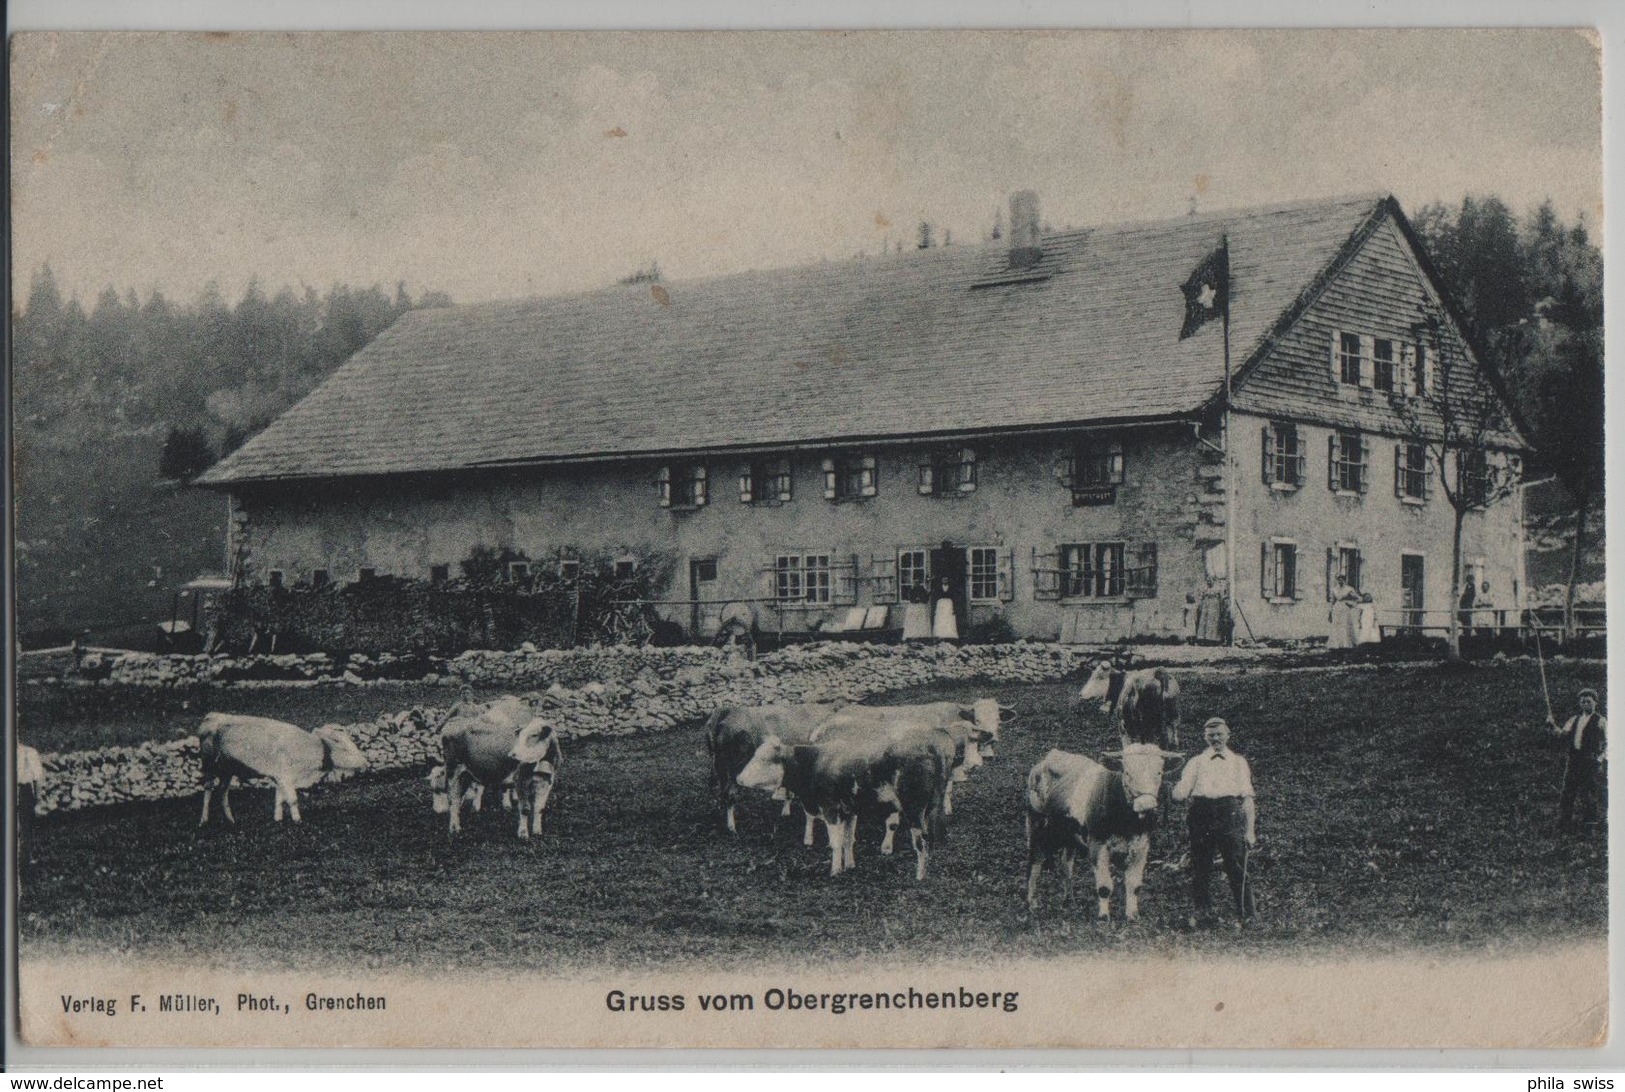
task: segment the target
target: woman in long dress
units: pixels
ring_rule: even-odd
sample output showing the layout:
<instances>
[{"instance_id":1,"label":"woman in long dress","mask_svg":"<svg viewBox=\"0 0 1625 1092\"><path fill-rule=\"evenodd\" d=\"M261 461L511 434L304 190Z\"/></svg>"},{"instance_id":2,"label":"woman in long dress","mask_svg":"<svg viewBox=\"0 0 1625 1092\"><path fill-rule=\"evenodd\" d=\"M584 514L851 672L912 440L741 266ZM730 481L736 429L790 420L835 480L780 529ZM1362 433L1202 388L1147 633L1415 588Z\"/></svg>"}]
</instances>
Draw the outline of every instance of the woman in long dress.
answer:
<instances>
[{"instance_id":1,"label":"woman in long dress","mask_svg":"<svg viewBox=\"0 0 1625 1092\"><path fill-rule=\"evenodd\" d=\"M905 592L902 640L928 640L932 635L932 615L929 590L923 583L910 586Z\"/></svg>"},{"instance_id":2,"label":"woman in long dress","mask_svg":"<svg viewBox=\"0 0 1625 1092\"><path fill-rule=\"evenodd\" d=\"M954 601L947 578L942 578L934 601L932 636L938 640L958 640L959 636Z\"/></svg>"},{"instance_id":3,"label":"woman in long dress","mask_svg":"<svg viewBox=\"0 0 1625 1092\"><path fill-rule=\"evenodd\" d=\"M1349 649L1354 648L1357 640L1357 611L1360 601L1360 593L1348 586L1344 578L1339 576L1333 589L1329 618L1330 625L1327 649Z\"/></svg>"}]
</instances>

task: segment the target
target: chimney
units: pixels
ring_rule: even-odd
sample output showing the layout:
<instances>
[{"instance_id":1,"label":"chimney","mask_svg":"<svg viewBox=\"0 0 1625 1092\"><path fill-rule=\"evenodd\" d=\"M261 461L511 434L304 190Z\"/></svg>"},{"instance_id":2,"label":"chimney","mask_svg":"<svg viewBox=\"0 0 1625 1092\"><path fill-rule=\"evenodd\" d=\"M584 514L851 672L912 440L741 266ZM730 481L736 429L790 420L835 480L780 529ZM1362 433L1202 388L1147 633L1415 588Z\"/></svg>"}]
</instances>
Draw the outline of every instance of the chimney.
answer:
<instances>
[{"instance_id":1,"label":"chimney","mask_svg":"<svg viewBox=\"0 0 1625 1092\"><path fill-rule=\"evenodd\" d=\"M1011 194L1010 203L1009 264L1011 268L1026 269L1036 265L1042 256L1039 231L1039 206L1037 193L1028 189Z\"/></svg>"}]
</instances>

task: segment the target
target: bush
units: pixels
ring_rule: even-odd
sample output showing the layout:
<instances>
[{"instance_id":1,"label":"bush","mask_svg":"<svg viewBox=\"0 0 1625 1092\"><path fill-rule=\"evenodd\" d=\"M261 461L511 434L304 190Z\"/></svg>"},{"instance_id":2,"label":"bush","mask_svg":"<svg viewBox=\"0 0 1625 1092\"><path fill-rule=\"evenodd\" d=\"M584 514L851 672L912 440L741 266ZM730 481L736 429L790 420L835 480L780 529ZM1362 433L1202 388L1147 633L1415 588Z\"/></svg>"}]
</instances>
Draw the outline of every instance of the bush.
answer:
<instances>
[{"instance_id":1,"label":"bush","mask_svg":"<svg viewBox=\"0 0 1625 1092\"><path fill-rule=\"evenodd\" d=\"M1017 641L1017 635L1008 620L1002 615L996 615L987 621L976 623L967 628L963 643L974 645L1008 644Z\"/></svg>"}]
</instances>

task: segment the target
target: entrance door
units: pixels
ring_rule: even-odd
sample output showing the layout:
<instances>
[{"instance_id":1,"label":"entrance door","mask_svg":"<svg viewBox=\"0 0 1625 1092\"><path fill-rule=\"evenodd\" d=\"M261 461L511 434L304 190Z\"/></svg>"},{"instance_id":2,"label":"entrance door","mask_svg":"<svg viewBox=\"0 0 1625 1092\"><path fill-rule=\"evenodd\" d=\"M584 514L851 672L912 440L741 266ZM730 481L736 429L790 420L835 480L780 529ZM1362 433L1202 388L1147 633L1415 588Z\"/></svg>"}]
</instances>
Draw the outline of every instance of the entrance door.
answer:
<instances>
[{"instance_id":1,"label":"entrance door","mask_svg":"<svg viewBox=\"0 0 1625 1092\"><path fill-rule=\"evenodd\" d=\"M933 612L935 602L942 593L943 581L947 580L947 592L954 602L955 617L961 637L965 634L968 622L967 575L967 551L944 541L942 546L931 551L930 564L931 575L930 584Z\"/></svg>"},{"instance_id":2,"label":"entrance door","mask_svg":"<svg viewBox=\"0 0 1625 1092\"><path fill-rule=\"evenodd\" d=\"M702 640L705 635L701 627L708 629L717 609L715 592L718 572L717 559L713 557L690 559L690 639L696 642Z\"/></svg>"},{"instance_id":3,"label":"entrance door","mask_svg":"<svg viewBox=\"0 0 1625 1092\"><path fill-rule=\"evenodd\" d=\"M1420 627L1425 623L1424 606L1424 558L1417 554L1403 554L1401 558L1401 606L1404 612L1404 625Z\"/></svg>"}]
</instances>

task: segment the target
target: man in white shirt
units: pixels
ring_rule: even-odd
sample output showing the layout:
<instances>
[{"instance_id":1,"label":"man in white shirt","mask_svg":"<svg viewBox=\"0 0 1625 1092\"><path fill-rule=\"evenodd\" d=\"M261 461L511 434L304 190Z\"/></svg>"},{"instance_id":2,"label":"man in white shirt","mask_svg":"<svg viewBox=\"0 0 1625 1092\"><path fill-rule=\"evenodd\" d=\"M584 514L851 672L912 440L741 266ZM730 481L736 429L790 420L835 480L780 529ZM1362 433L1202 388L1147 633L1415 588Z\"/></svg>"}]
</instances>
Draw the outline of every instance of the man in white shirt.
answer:
<instances>
[{"instance_id":1,"label":"man in white shirt","mask_svg":"<svg viewBox=\"0 0 1625 1092\"><path fill-rule=\"evenodd\" d=\"M1581 689L1578 698L1580 712L1566 720L1561 727L1549 716L1547 722L1548 729L1565 740L1566 759L1559 808L1558 833L1563 834L1575 831L1574 811L1577 798L1583 795L1594 801L1599 815L1604 813L1602 765L1606 758L1606 718L1597 712L1598 696L1594 689Z\"/></svg>"},{"instance_id":2,"label":"man in white shirt","mask_svg":"<svg viewBox=\"0 0 1625 1092\"><path fill-rule=\"evenodd\" d=\"M1192 925L1210 922L1215 918L1210 886L1214 854L1219 854L1234 897L1238 916L1243 923L1253 922L1256 912L1251 888L1247 885L1247 854L1256 841L1256 806L1249 765L1244 757L1228 749L1229 729L1223 718L1215 717L1207 721L1202 734L1209 747L1189 761L1172 793L1174 801L1189 801L1188 817L1191 851L1193 896L1196 913Z\"/></svg>"}]
</instances>

